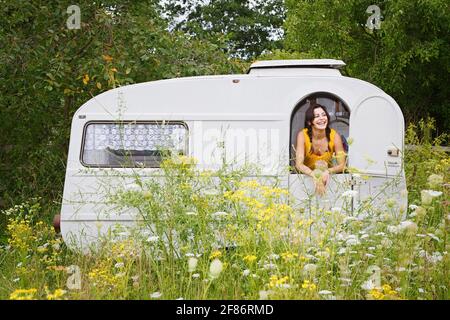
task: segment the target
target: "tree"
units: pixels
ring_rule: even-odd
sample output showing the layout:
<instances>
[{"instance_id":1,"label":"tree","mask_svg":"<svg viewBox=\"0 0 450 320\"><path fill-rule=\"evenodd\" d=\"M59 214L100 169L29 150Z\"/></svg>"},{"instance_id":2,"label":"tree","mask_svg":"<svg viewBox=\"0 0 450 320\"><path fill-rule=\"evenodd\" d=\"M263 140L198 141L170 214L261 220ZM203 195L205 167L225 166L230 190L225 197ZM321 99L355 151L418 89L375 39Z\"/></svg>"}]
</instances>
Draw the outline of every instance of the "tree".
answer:
<instances>
[{"instance_id":1,"label":"tree","mask_svg":"<svg viewBox=\"0 0 450 320\"><path fill-rule=\"evenodd\" d=\"M0 70L0 116L2 124L0 130L0 208L25 200L32 196L44 196L47 202L60 198L62 193L71 122L75 110L93 96L111 88L130 83L182 76L238 72L242 70L242 65L221 54L216 45L200 40L192 40L180 32L168 32L166 23L159 16L157 1L78 1L81 17L80 29L68 29L66 22L73 13L67 11L70 3L39 1L0 1Z\"/></svg>"},{"instance_id":2,"label":"tree","mask_svg":"<svg viewBox=\"0 0 450 320\"><path fill-rule=\"evenodd\" d=\"M411 121L429 114L437 119L438 127L444 131L450 128L448 119L450 115L449 92L448 84L450 65L449 47L450 41L449 2L444 0L435 0L423 1L415 0L381 1L377 2L382 16L380 29L370 30L365 26L370 14L366 13L367 8L374 3L369 0L327 1L323 0L311 1L286 0L288 16L285 25L286 34L285 47L287 51L305 52L317 58L334 58L344 60L347 64L346 71L349 75L369 81L379 86L396 99L402 108L407 120Z\"/></svg>"},{"instance_id":3,"label":"tree","mask_svg":"<svg viewBox=\"0 0 450 320\"><path fill-rule=\"evenodd\" d=\"M165 15L168 16L175 30L182 30L196 38L208 40L219 45L229 56L250 59L256 57L265 51L281 48L281 39L283 35L282 27L285 17L285 13L283 0L252 0L213 0L209 1L187 0L170 0L165 3L164 8Z\"/></svg>"}]
</instances>

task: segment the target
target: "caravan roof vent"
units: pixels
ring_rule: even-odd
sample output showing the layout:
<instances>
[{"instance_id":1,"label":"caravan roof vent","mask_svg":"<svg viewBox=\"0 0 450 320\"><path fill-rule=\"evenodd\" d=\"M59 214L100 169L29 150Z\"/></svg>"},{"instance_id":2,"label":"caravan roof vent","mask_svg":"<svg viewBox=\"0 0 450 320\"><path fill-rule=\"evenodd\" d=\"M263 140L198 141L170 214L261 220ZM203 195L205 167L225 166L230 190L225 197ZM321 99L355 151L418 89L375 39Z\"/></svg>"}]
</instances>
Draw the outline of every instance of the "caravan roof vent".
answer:
<instances>
[{"instance_id":1,"label":"caravan roof vent","mask_svg":"<svg viewBox=\"0 0 450 320\"><path fill-rule=\"evenodd\" d=\"M258 61L252 64L249 69L248 74L257 75L282 76L305 75L324 75L328 76L333 75L341 75L338 70L346 65L343 61L331 59L305 59L303 60L276 60Z\"/></svg>"}]
</instances>

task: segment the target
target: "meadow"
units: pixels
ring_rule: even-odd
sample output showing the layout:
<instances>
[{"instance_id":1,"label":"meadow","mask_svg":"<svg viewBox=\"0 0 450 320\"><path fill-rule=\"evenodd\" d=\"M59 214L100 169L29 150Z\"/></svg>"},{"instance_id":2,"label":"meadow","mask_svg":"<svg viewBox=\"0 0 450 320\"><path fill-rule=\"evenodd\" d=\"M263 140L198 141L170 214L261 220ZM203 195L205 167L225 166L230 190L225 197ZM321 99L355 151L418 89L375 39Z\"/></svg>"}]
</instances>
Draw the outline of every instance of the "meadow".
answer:
<instances>
[{"instance_id":1,"label":"meadow","mask_svg":"<svg viewBox=\"0 0 450 320\"><path fill-rule=\"evenodd\" d=\"M308 210L275 181L269 182L246 178L253 168L232 169L225 165L217 171L198 171L195 159L183 156L164 159L161 168L163 175L160 180L136 180L136 188L120 188L108 196L109 204L118 208L135 210L142 218L137 230L116 230L93 250L83 253L69 249L52 227L39 198L33 198L2 212L8 221L6 242L0 246L0 299L225 299L321 299L332 300L351 299L392 300L407 299L430 300L449 298L449 246L450 214L448 209L450 160L447 153L433 147L448 139L443 135L431 140L427 134L433 127L433 121L422 121L416 126L410 125L406 134L406 143L417 146L405 153L404 158L409 206L402 208L391 198L386 198L384 206L363 206L351 212L348 204L355 195L343 184L341 193L342 207L327 207L320 206L320 199L314 200ZM364 174L355 173L361 179L365 179Z\"/></svg>"}]
</instances>

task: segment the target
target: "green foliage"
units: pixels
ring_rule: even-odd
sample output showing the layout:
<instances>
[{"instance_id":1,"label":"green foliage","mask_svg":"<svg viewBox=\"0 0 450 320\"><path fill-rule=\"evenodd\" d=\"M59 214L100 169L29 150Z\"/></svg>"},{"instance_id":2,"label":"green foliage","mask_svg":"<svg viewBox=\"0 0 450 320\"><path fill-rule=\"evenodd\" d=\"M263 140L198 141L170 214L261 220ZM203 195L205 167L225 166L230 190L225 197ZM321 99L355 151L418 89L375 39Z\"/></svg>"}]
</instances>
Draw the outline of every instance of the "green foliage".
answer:
<instances>
[{"instance_id":1,"label":"green foliage","mask_svg":"<svg viewBox=\"0 0 450 320\"><path fill-rule=\"evenodd\" d=\"M449 134L441 134L434 138L435 134L435 121L432 119L421 119L417 125L410 124L406 130L405 144L410 147L405 151L405 171L407 182L410 203L419 203L421 198L421 190L433 188L429 181L431 175L438 175L442 176L443 180L449 182L449 176L450 160L447 152L439 148L443 143L448 144Z\"/></svg>"},{"instance_id":2,"label":"green foliage","mask_svg":"<svg viewBox=\"0 0 450 320\"><path fill-rule=\"evenodd\" d=\"M382 1L375 3L380 7L382 16L381 29L371 31L365 26L370 14L366 13L368 6L374 4L371 0L331 1L308 1L286 0L287 11L285 49L290 51L307 52L317 58L335 58L344 60L347 64L346 71L350 76L366 80L378 86L394 97L402 108L408 122L416 122L427 114L437 119L438 127L444 132L450 129L448 119L450 115L448 76L450 68L449 46L450 42L449 2L444 0L422 1L418 0Z\"/></svg>"},{"instance_id":3,"label":"green foliage","mask_svg":"<svg viewBox=\"0 0 450 320\"><path fill-rule=\"evenodd\" d=\"M175 29L182 30L197 38L206 39L216 44L231 56L249 59L256 57L265 51L281 47L282 29L281 29L285 16L284 4L283 0L258 1L224 0L213 0L206 3L190 0L183 1L166 1L164 8L165 15L169 17Z\"/></svg>"},{"instance_id":4,"label":"green foliage","mask_svg":"<svg viewBox=\"0 0 450 320\"><path fill-rule=\"evenodd\" d=\"M5 207L23 201L31 196L41 196L47 201L58 200L62 192L72 115L85 102L92 97L114 87L131 83L176 77L209 74L222 74L240 72L244 67L237 61L231 60L214 45L205 40L192 40L180 32L168 32L166 23L159 17L157 1L96 1L78 1L81 12L81 29L70 30L65 26L69 15L66 11L71 2L24 1L6 1L0 7L0 44L0 78L5 80L0 83L0 116L2 123L0 130L0 207Z\"/></svg>"}]
</instances>

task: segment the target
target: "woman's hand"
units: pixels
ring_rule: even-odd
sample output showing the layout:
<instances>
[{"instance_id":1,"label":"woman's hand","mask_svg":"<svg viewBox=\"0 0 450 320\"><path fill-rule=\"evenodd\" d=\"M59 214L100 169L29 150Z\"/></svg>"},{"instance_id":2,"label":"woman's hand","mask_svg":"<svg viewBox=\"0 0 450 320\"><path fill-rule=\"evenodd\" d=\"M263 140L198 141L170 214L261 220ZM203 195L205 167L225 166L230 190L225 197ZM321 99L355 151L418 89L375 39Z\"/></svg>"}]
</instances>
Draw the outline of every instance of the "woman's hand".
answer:
<instances>
[{"instance_id":1,"label":"woman's hand","mask_svg":"<svg viewBox=\"0 0 450 320\"><path fill-rule=\"evenodd\" d=\"M325 170L322 175L322 181L325 187L326 187L330 179L330 172L327 170Z\"/></svg>"}]
</instances>

